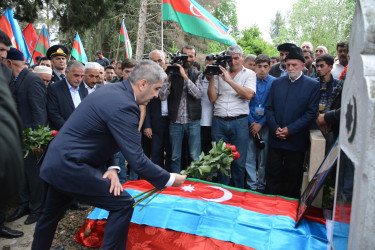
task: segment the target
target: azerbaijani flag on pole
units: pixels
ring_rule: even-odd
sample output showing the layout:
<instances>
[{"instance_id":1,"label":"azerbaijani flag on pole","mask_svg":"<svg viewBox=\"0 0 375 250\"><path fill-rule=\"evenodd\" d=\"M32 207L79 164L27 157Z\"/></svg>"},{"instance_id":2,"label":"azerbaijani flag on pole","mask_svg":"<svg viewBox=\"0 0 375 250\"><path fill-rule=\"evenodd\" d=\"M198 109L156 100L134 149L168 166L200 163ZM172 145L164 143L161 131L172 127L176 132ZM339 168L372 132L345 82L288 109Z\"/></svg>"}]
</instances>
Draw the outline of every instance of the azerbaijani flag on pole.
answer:
<instances>
[{"instance_id":1,"label":"azerbaijani flag on pole","mask_svg":"<svg viewBox=\"0 0 375 250\"><path fill-rule=\"evenodd\" d=\"M125 45L126 57L130 59L132 58L132 50L130 42L128 35L128 33L123 20L122 23L120 34L120 41L125 43Z\"/></svg>"},{"instance_id":2,"label":"azerbaijani flag on pole","mask_svg":"<svg viewBox=\"0 0 375 250\"><path fill-rule=\"evenodd\" d=\"M265 195L251 191L194 179L188 179L180 188L168 187L140 211L140 208L150 199L147 199L134 209L128 236L127 249L203 249L208 250L217 249L327 249L329 242L327 236L327 230L324 219L318 216L311 216L308 220L303 218L299 226L295 229L298 204L298 200L277 196ZM76 241L87 246L97 248L102 245L105 223L109 212L96 208L88 217L82 227L75 236ZM152 185L143 180L126 182L123 187L132 197L150 189Z\"/></svg>"},{"instance_id":3,"label":"azerbaijani flag on pole","mask_svg":"<svg viewBox=\"0 0 375 250\"><path fill-rule=\"evenodd\" d=\"M13 47L14 47L22 52L27 62L31 59L31 55L29 51L28 47L17 20L13 18L13 10L10 8L4 12L0 19L0 29L8 35L12 43Z\"/></svg>"},{"instance_id":4,"label":"azerbaijani flag on pole","mask_svg":"<svg viewBox=\"0 0 375 250\"><path fill-rule=\"evenodd\" d=\"M46 27L43 25L38 39L34 54L34 59L36 56L40 56L45 57L47 53L47 51L50 47L51 42L47 31Z\"/></svg>"},{"instance_id":5,"label":"azerbaijani flag on pole","mask_svg":"<svg viewBox=\"0 0 375 250\"><path fill-rule=\"evenodd\" d=\"M84 64L88 62L88 61L84 48L77 31L77 33L73 44L73 46L71 54L77 61L79 61Z\"/></svg>"},{"instance_id":6,"label":"azerbaijani flag on pole","mask_svg":"<svg viewBox=\"0 0 375 250\"><path fill-rule=\"evenodd\" d=\"M32 55L35 49L38 39L37 33L36 32L32 24L30 22L22 32L23 35L27 44L29 51ZM34 57L32 62L35 64L35 54L34 52Z\"/></svg>"},{"instance_id":7,"label":"azerbaijani flag on pole","mask_svg":"<svg viewBox=\"0 0 375 250\"><path fill-rule=\"evenodd\" d=\"M179 23L184 31L191 34L213 40L227 45L231 45L236 44L235 40L232 36L227 33L228 29L227 27L213 16L205 9L194 0L163 0L163 20L169 20L174 21Z\"/></svg>"}]
</instances>

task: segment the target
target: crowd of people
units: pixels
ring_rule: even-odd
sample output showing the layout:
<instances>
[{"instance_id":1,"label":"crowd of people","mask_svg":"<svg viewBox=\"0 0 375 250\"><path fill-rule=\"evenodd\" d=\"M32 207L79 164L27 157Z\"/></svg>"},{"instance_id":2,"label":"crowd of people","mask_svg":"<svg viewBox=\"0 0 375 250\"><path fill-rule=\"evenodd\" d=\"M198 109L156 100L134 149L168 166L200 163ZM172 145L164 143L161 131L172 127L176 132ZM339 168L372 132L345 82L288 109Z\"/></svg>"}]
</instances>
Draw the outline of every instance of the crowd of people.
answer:
<instances>
[{"instance_id":1,"label":"crowd of people","mask_svg":"<svg viewBox=\"0 0 375 250\"><path fill-rule=\"evenodd\" d=\"M340 77L349 61L347 42L337 43L337 61L332 57L324 46L318 46L315 51L311 42L305 42L299 47L291 42L278 45L279 57L271 57L265 54L255 55L244 55L240 45L233 45L227 48L226 55L230 56L225 67L215 64L215 57L207 56L203 68L197 61L197 50L188 44L179 51L187 57L181 64L173 64L174 72L164 79L151 100L142 102L145 94L137 74L147 74L142 69L148 63L127 59L120 61L108 60L99 49L95 62L83 64L74 60L67 61L68 51L64 45L55 45L49 48L46 57L38 58L35 66L28 67L21 52L11 46L9 38L0 30L1 68L15 101L22 124L22 129L46 126L66 134L66 140L56 142L63 148L94 150L91 144L85 144L89 139L80 137L80 141L68 139L71 134L86 135L87 129L95 136L103 129L124 136L123 138L104 138L102 143L115 140L120 148L119 152L112 152L107 148L101 147L108 159L100 160L102 174L110 170L117 171L121 183L145 177L136 165L146 163L128 156L137 149L128 149L120 140L131 141L142 146L143 151L152 162L170 173L178 173L189 165L190 161L197 161L202 151L207 154L211 148L211 141L223 140L236 146L240 156L238 160L233 162L228 176L220 172L213 181L223 184L269 194L300 198L305 156L309 146L309 130L320 128L325 136L337 128L340 105L332 106L332 97L337 98L337 86L341 94L343 81L339 83ZM119 125L118 129L108 126L91 127L89 123L97 122L97 116L83 117L86 103L92 103L91 112L102 117L109 116L97 109L97 105L110 106L112 102L120 102L115 95L104 94L109 87L121 82L131 82L139 111L137 127L138 132L129 137L121 132L119 128L129 129L130 125ZM46 189L44 182L57 181L44 172L40 178L39 168L35 168L37 157L31 154L24 159L25 176L17 210L6 221L13 221L27 214L26 225L39 221L46 197L51 199L51 195L62 195L56 190ZM154 62L165 72L170 67L169 59L162 50L152 50L147 58ZM22 233L5 227L5 206L0 208L0 237L20 237ZM114 120L118 118L117 122L132 123L133 117L119 119L123 111L110 110ZM87 127L77 128L73 118L87 120ZM213 75L207 74L206 68L214 65L220 73ZM85 205L70 200L70 208L85 209ZM79 161L81 156L67 149L65 153ZM337 130L329 139L330 146L338 134ZM80 198L89 204L87 197L80 194ZM73 192L71 187L61 189L65 192ZM97 202L111 211L112 208ZM171 186L175 179L167 181ZM156 175L165 176L155 170ZM59 154L60 160L64 160L63 155ZM52 150L58 150L55 145Z\"/></svg>"}]
</instances>

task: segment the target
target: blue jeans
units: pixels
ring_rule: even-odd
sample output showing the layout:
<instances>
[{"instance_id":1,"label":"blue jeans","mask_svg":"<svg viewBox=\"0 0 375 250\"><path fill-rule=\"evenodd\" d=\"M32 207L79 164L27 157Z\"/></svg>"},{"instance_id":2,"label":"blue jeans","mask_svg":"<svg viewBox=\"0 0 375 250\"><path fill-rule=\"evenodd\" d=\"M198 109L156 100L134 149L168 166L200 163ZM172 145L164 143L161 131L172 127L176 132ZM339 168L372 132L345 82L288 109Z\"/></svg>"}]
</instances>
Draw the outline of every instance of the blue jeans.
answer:
<instances>
[{"instance_id":1,"label":"blue jeans","mask_svg":"<svg viewBox=\"0 0 375 250\"><path fill-rule=\"evenodd\" d=\"M222 139L227 142L236 146L237 150L240 154L240 156L238 160L232 162L231 169L231 175L234 186L240 188L244 188L245 176L245 168L247 153L249 133L248 126L248 118L246 117L230 121L226 121L220 118L214 116L212 122L212 138L217 142ZM218 172L218 182L222 184L229 185L230 181L230 177Z\"/></svg>"},{"instance_id":2,"label":"blue jeans","mask_svg":"<svg viewBox=\"0 0 375 250\"><path fill-rule=\"evenodd\" d=\"M170 140L172 152L171 167L171 173L180 173L181 169L181 159L182 143L184 135L186 133L188 140L189 153L190 157L193 161L199 160L199 156L201 152L200 124L200 120L194 121L186 124L170 123L169 128Z\"/></svg>"},{"instance_id":3,"label":"blue jeans","mask_svg":"<svg viewBox=\"0 0 375 250\"><path fill-rule=\"evenodd\" d=\"M263 127L259 132L259 134L265 143L265 147L263 149L259 149L256 145L251 134L249 140L247 154L246 164L246 168L247 176L246 181L251 190L261 189L265 189L265 170L267 159L268 147L268 143L269 131L268 127ZM256 166L258 161L258 179L257 174Z\"/></svg>"}]
</instances>

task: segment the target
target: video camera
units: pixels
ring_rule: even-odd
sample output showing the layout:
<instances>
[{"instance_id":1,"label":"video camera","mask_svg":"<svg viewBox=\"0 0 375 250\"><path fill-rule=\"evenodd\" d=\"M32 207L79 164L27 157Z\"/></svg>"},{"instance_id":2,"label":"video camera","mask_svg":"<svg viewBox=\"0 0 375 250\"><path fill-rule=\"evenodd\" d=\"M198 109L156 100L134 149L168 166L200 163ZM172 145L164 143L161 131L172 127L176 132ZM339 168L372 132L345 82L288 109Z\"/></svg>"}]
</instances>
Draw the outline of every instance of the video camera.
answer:
<instances>
[{"instance_id":1,"label":"video camera","mask_svg":"<svg viewBox=\"0 0 375 250\"><path fill-rule=\"evenodd\" d=\"M176 63L177 64L183 65L183 64L186 60L187 62L188 56L187 54L182 54L178 51L177 50L173 56L171 53L168 53L168 54L171 59L172 60L170 64L167 68L166 70L166 74L179 74L180 72L180 70L178 66L172 65Z\"/></svg>"},{"instance_id":2,"label":"video camera","mask_svg":"<svg viewBox=\"0 0 375 250\"><path fill-rule=\"evenodd\" d=\"M222 72L219 67L219 65L225 68L226 68L228 61L229 63L232 59L232 56L230 55L225 55L225 51L222 52L216 55L212 54L210 54L206 56L206 60L210 61L215 60L215 62L211 65L207 66L206 69L204 73L206 75L218 75L222 73Z\"/></svg>"}]
</instances>

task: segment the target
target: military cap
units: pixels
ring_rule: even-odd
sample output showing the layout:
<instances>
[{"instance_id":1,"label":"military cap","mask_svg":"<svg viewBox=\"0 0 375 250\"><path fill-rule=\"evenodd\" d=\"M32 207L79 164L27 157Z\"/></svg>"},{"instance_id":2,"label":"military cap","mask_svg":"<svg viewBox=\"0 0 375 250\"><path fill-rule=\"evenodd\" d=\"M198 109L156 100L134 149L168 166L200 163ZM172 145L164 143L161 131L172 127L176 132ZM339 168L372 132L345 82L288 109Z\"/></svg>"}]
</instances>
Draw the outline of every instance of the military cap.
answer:
<instances>
[{"instance_id":1,"label":"military cap","mask_svg":"<svg viewBox=\"0 0 375 250\"><path fill-rule=\"evenodd\" d=\"M295 46L296 48L296 45L292 43L285 43L278 45L277 50L280 51L289 51L292 46Z\"/></svg>"},{"instance_id":2,"label":"military cap","mask_svg":"<svg viewBox=\"0 0 375 250\"><path fill-rule=\"evenodd\" d=\"M66 47L62 45L52 45L47 51L47 58L51 60L54 56L63 56L67 57L68 55L68 51Z\"/></svg>"},{"instance_id":3,"label":"military cap","mask_svg":"<svg viewBox=\"0 0 375 250\"><path fill-rule=\"evenodd\" d=\"M7 54L7 58L6 59L14 60L19 61L25 61L24 56L22 52L15 48L11 47Z\"/></svg>"},{"instance_id":4,"label":"military cap","mask_svg":"<svg viewBox=\"0 0 375 250\"><path fill-rule=\"evenodd\" d=\"M292 59L296 59L301 60L304 64L305 62L305 61L303 53L301 48L296 46L291 46L288 54L285 59L285 60Z\"/></svg>"}]
</instances>

